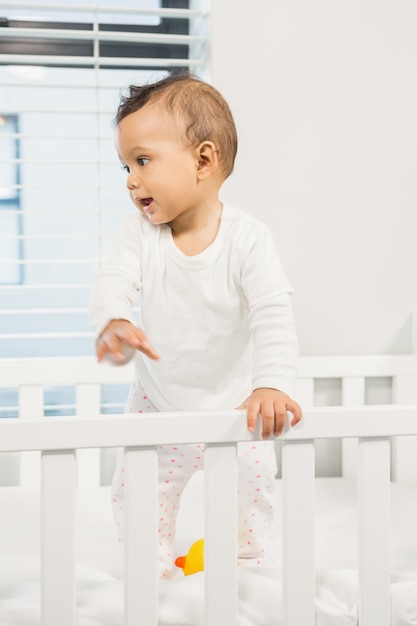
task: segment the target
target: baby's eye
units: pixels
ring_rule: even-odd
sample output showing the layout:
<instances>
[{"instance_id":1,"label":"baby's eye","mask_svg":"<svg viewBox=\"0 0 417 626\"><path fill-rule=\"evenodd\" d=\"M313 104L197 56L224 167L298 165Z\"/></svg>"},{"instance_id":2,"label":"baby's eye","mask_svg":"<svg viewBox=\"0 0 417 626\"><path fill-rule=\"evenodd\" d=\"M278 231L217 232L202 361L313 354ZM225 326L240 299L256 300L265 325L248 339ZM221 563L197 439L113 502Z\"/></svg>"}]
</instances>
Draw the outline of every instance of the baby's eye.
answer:
<instances>
[{"instance_id":1,"label":"baby's eye","mask_svg":"<svg viewBox=\"0 0 417 626\"><path fill-rule=\"evenodd\" d=\"M137 159L137 163L138 163L140 167L144 167L149 161L151 159L144 157L140 157Z\"/></svg>"},{"instance_id":2,"label":"baby's eye","mask_svg":"<svg viewBox=\"0 0 417 626\"><path fill-rule=\"evenodd\" d=\"M130 171L130 170L128 166L126 165L122 165L122 169L126 171L129 175Z\"/></svg>"}]
</instances>

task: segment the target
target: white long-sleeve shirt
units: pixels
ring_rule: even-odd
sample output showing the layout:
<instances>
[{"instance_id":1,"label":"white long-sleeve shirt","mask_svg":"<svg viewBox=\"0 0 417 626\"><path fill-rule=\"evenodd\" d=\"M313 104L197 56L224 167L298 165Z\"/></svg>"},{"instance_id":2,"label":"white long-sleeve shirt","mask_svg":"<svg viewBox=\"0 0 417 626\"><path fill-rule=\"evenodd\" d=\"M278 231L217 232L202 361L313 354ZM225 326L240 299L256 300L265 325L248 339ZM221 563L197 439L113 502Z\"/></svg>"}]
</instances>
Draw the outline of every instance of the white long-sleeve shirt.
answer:
<instances>
[{"instance_id":1,"label":"white long-sleeve shirt","mask_svg":"<svg viewBox=\"0 0 417 626\"><path fill-rule=\"evenodd\" d=\"M267 226L248 214L230 206L224 206L220 227L215 241L199 255L187 256L176 247L169 225L155 226L139 213L128 216L118 231L112 253L93 284L90 309L92 325L98 336L111 319L125 319L141 327L160 357L158 361L151 360L138 351L134 360L137 375L153 404L160 410L232 409L239 405L257 387L277 388L291 395L294 390L298 344L290 299L291 287L282 269L270 231ZM134 319L132 310L141 292L141 319Z\"/></svg>"}]
</instances>

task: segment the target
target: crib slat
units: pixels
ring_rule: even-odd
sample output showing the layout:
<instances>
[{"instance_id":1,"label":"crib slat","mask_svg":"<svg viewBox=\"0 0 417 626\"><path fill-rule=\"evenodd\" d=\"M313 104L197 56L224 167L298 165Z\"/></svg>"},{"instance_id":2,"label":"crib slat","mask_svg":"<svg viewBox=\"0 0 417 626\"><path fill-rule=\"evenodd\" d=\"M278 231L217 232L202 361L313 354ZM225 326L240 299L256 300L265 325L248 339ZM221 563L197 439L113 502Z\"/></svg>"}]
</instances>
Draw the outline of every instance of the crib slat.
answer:
<instances>
[{"instance_id":1,"label":"crib slat","mask_svg":"<svg viewBox=\"0 0 417 626\"><path fill-rule=\"evenodd\" d=\"M237 626L237 482L237 444L206 445L204 462L205 470L205 525L205 626L218 626L223 623L232 626Z\"/></svg>"},{"instance_id":2,"label":"crib slat","mask_svg":"<svg viewBox=\"0 0 417 626\"><path fill-rule=\"evenodd\" d=\"M158 462L156 448L151 447L143 449L125 448L125 465L126 481L124 531L124 626L137 626L141 624L148 626L157 626L158 622L158 557L157 550L158 478Z\"/></svg>"},{"instance_id":3,"label":"crib slat","mask_svg":"<svg viewBox=\"0 0 417 626\"><path fill-rule=\"evenodd\" d=\"M314 442L310 441L293 442L283 441L282 512L282 523L283 533L282 538L283 570L282 574L283 584L283 626L315 626L315 583L314 560L314 507L315 461Z\"/></svg>"},{"instance_id":4,"label":"crib slat","mask_svg":"<svg viewBox=\"0 0 417 626\"><path fill-rule=\"evenodd\" d=\"M417 436L408 436L406 437L394 437L392 442L393 450L393 459L392 476L393 480L413 487L417 486ZM395 377L393 383L393 402L397 404L417 404L417 380L415 376L403 374Z\"/></svg>"},{"instance_id":5,"label":"crib slat","mask_svg":"<svg viewBox=\"0 0 417 626\"><path fill-rule=\"evenodd\" d=\"M342 379L342 406L360 406L365 404L365 377L348 377ZM357 476L358 438L346 438L342 440L342 448L341 471L343 477L353 477Z\"/></svg>"},{"instance_id":6,"label":"crib slat","mask_svg":"<svg viewBox=\"0 0 417 626\"><path fill-rule=\"evenodd\" d=\"M19 419L35 419L43 417L44 413L44 391L42 385L26 385L19 388ZM40 453L37 451L20 453L20 485L26 487L34 487L39 488L41 478L40 473Z\"/></svg>"},{"instance_id":7,"label":"crib slat","mask_svg":"<svg viewBox=\"0 0 417 626\"><path fill-rule=\"evenodd\" d=\"M98 487L100 484L100 458L101 454L100 449L96 448L77 450L77 484L81 487ZM97 415L100 413L101 403L101 385L94 383L90 384L78 384L76 387L76 412L77 416L86 417Z\"/></svg>"},{"instance_id":8,"label":"crib slat","mask_svg":"<svg viewBox=\"0 0 417 626\"><path fill-rule=\"evenodd\" d=\"M297 380L296 387L296 393L297 401L305 408L311 408L314 404L314 377L308 378L301 378Z\"/></svg>"},{"instance_id":9,"label":"crib slat","mask_svg":"<svg viewBox=\"0 0 417 626\"><path fill-rule=\"evenodd\" d=\"M359 598L358 602L359 616L359 623L363 626L390 626L390 567L389 554L390 510L390 448L389 439L380 439L359 439L359 448L358 507L359 511L358 546L358 566Z\"/></svg>"},{"instance_id":10,"label":"crib slat","mask_svg":"<svg viewBox=\"0 0 417 626\"><path fill-rule=\"evenodd\" d=\"M42 452L41 512L41 563L42 567L41 582L41 602L42 626L75 626L76 621L75 580L75 533L74 529L75 519L75 476L76 472L75 451L59 452Z\"/></svg>"}]
</instances>

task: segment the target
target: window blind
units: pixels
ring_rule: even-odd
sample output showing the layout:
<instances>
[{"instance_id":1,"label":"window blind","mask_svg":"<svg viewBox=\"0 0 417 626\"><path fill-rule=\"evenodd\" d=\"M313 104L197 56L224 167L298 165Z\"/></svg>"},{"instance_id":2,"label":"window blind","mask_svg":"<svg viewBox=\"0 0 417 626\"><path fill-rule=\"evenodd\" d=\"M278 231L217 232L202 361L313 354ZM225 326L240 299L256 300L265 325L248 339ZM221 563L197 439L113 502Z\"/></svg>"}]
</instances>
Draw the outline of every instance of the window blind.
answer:
<instances>
[{"instance_id":1,"label":"window blind","mask_svg":"<svg viewBox=\"0 0 417 626\"><path fill-rule=\"evenodd\" d=\"M87 314L91 283L109 247L115 230L126 213L134 210L125 188L125 174L120 167L114 147L112 122L122 89L130 84L147 82L172 71L188 68L201 77L207 78L207 40L209 13L207 0L124 0L120 7L110 0L79 0L71 5L65 0L50 0L46 3L16 1L7 3L0 0L0 358L93 355L93 340Z\"/></svg>"}]
</instances>

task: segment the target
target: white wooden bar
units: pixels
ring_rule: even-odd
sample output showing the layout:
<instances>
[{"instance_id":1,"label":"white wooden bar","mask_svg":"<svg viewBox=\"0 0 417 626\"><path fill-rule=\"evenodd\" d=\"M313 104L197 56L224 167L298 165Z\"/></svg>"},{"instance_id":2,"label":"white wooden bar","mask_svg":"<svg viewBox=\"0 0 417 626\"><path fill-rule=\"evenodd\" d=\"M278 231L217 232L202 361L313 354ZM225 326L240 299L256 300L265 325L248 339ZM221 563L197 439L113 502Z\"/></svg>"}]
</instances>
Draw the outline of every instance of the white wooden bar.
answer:
<instances>
[{"instance_id":1,"label":"white wooden bar","mask_svg":"<svg viewBox=\"0 0 417 626\"><path fill-rule=\"evenodd\" d=\"M114 367L106 363L99 364L94 357L47 357L43 358L15 359L0 359L0 385L5 386L30 385L38 384L61 385L75 385L81 382L120 383L129 383L133 376L133 367L132 363L120 367ZM303 379L336 378L363 376L391 377L403 374L417 377L417 355L381 355L303 356L299 358L298 377L300 382Z\"/></svg>"},{"instance_id":2,"label":"white wooden bar","mask_svg":"<svg viewBox=\"0 0 417 626\"><path fill-rule=\"evenodd\" d=\"M182 433L182 443L203 442L207 443L249 441L256 439L245 427L245 410L219 411L149 413L137 415L122 414L104 415L94 418L56 417L33 420L22 420L4 417L0 422L1 434L0 449L5 452L24 450L67 450L80 448L124 446L128 441L130 446L160 445L178 443L178 432ZM323 407L306 410L301 421L293 428L287 429L281 436L282 441L300 441L321 438L360 437L386 437L408 435L417 435L417 406L378 405L361 407Z\"/></svg>"},{"instance_id":3,"label":"white wooden bar","mask_svg":"<svg viewBox=\"0 0 417 626\"><path fill-rule=\"evenodd\" d=\"M301 378L297 380L296 387L296 396L297 400L301 406L305 409L311 408L314 404L314 380L313 376L308 378Z\"/></svg>"},{"instance_id":4,"label":"white wooden bar","mask_svg":"<svg viewBox=\"0 0 417 626\"><path fill-rule=\"evenodd\" d=\"M19 419L35 419L44 417L44 390L42 385L38 384L34 385L27 385L19 388ZM33 451L20 454L20 486L39 488L41 478L40 467L40 455L39 451Z\"/></svg>"},{"instance_id":5,"label":"white wooden bar","mask_svg":"<svg viewBox=\"0 0 417 626\"><path fill-rule=\"evenodd\" d=\"M125 467L126 481L125 486L124 545L128 547L124 552L124 626L137 626L141 624L148 626L158 626L158 553L157 549L158 509L158 461L156 448L152 447L148 449L125 448Z\"/></svg>"},{"instance_id":6,"label":"white wooden bar","mask_svg":"<svg viewBox=\"0 0 417 626\"><path fill-rule=\"evenodd\" d=\"M392 479L396 481L413 487L417 486L417 436L408 436L410 437L393 438L392 443L394 460L392 470ZM396 404L417 404L417 376L413 376L408 374L402 374L395 377L393 383L393 402Z\"/></svg>"},{"instance_id":7,"label":"white wooden bar","mask_svg":"<svg viewBox=\"0 0 417 626\"><path fill-rule=\"evenodd\" d=\"M79 383L76 387L76 414L79 416L85 416L98 414L100 413L101 397L101 385L98 383Z\"/></svg>"},{"instance_id":8,"label":"white wooden bar","mask_svg":"<svg viewBox=\"0 0 417 626\"><path fill-rule=\"evenodd\" d=\"M47 384L51 386L68 385L76 385L82 382L87 383L99 382L105 384L129 383L133 376L133 367L132 363L122 366L114 367L107 363L98 363L96 359L91 357L52 357L39 358L35 357L24 359L0 359L0 385L6 387L33 385L43 385Z\"/></svg>"},{"instance_id":9,"label":"white wooden bar","mask_svg":"<svg viewBox=\"0 0 417 626\"><path fill-rule=\"evenodd\" d=\"M70 451L42 452L41 526L41 612L42 626L76 626L75 573L75 451Z\"/></svg>"},{"instance_id":10,"label":"white wooden bar","mask_svg":"<svg viewBox=\"0 0 417 626\"><path fill-rule=\"evenodd\" d=\"M361 376L357 376L342 379L342 406L361 406L365 404L365 378ZM357 476L358 451L358 438L352 438L348 439L344 438L342 444L341 473L343 477L353 477Z\"/></svg>"},{"instance_id":11,"label":"white wooden bar","mask_svg":"<svg viewBox=\"0 0 417 626\"><path fill-rule=\"evenodd\" d=\"M238 626L237 611L237 444L221 444L206 446L204 459L205 473L204 477L205 483L205 550L204 554L205 564L205 626Z\"/></svg>"},{"instance_id":12,"label":"white wooden bar","mask_svg":"<svg viewBox=\"0 0 417 626\"><path fill-rule=\"evenodd\" d=\"M283 560L282 569L283 591L283 626L314 626L315 622L314 519L314 486L315 454L313 441L283 442L282 527L282 550Z\"/></svg>"},{"instance_id":13,"label":"white wooden bar","mask_svg":"<svg viewBox=\"0 0 417 626\"><path fill-rule=\"evenodd\" d=\"M77 485L81 487L96 487L100 485L100 457L101 459L100 449L96 448L82 450L77 450ZM80 417L100 414L101 400L101 385L97 383L81 383L76 386L76 415Z\"/></svg>"},{"instance_id":14,"label":"white wooden bar","mask_svg":"<svg viewBox=\"0 0 417 626\"><path fill-rule=\"evenodd\" d=\"M390 626L390 536L390 444L388 439L361 439L359 443L358 502L359 523L358 528L358 570L359 596L358 600L359 622L361 626Z\"/></svg>"},{"instance_id":15,"label":"white wooden bar","mask_svg":"<svg viewBox=\"0 0 417 626\"><path fill-rule=\"evenodd\" d=\"M417 376L417 356L412 354L407 355L389 354L381 355L348 355L316 356L304 356L299 359L299 363L298 374L299 378L312 377L316 379L321 378L338 378L362 376L365 377L390 377L401 374Z\"/></svg>"}]
</instances>

